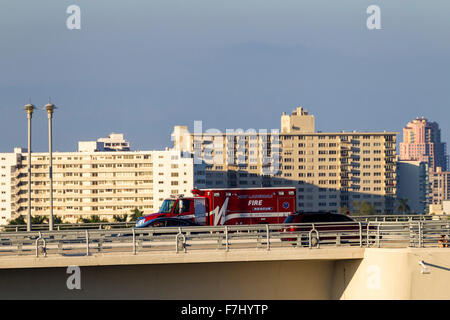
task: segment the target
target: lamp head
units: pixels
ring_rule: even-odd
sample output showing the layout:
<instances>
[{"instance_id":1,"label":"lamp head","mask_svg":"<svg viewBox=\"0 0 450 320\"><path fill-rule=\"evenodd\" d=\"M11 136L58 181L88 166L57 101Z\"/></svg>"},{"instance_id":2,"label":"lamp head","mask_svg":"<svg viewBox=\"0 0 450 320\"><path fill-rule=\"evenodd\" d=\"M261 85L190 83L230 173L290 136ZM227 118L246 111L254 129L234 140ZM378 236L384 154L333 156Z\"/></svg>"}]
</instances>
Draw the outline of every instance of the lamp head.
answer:
<instances>
[{"instance_id":1,"label":"lamp head","mask_svg":"<svg viewBox=\"0 0 450 320\"><path fill-rule=\"evenodd\" d=\"M47 113L49 120L52 116L55 109L57 109L56 106L49 102L49 103L44 106L44 108L47 112Z\"/></svg>"},{"instance_id":2,"label":"lamp head","mask_svg":"<svg viewBox=\"0 0 450 320\"><path fill-rule=\"evenodd\" d=\"M45 105L44 108L47 112L48 113L50 114L53 113L56 108L56 106L51 103L49 103Z\"/></svg>"},{"instance_id":3,"label":"lamp head","mask_svg":"<svg viewBox=\"0 0 450 320\"><path fill-rule=\"evenodd\" d=\"M30 104L26 104L24 107L24 108L26 111L28 115L32 115L35 108L36 108L33 104L29 103Z\"/></svg>"}]
</instances>

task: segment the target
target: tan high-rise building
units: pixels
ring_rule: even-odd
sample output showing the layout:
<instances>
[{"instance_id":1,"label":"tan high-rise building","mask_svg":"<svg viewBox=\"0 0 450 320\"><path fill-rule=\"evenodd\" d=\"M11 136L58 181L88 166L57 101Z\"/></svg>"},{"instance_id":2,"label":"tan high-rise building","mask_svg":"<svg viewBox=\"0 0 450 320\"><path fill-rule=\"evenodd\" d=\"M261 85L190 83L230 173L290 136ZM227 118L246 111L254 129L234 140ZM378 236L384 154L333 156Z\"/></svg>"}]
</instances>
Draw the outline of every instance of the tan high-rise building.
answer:
<instances>
[{"instance_id":1,"label":"tan high-rise building","mask_svg":"<svg viewBox=\"0 0 450 320\"><path fill-rule=\"evenodd\" d=\"M441 168L437 168L437 170L429 173L429 183L430 187L429 202L430 205L438 205L442 207L444 201L450 200L450 172L446 171L442 171Z\"/></svg>"},{"instance_id":2,"label":"tan high-rise building","mask_svg":"<svg viewBox=\"0 0 450 320\"><path fill-rule=\"evenodd\" d=\"M297 210L302 211L336 211L347 208L354 212L358 203L365 201L371 204L378 213L393 213L396 189L396 132L348 132L320 133L314 131L314 117L299 107L290 115L283 114L281 134L274 130L272 132L251 130L246 131L221 133L212 129L202 132L189 133L187 126L176 126L173 133L174 149L190 152L195 155L194 161L200 159L206 163L205 187L258 187L295 186L297 190Z\"/></svg>"}]
</instances>

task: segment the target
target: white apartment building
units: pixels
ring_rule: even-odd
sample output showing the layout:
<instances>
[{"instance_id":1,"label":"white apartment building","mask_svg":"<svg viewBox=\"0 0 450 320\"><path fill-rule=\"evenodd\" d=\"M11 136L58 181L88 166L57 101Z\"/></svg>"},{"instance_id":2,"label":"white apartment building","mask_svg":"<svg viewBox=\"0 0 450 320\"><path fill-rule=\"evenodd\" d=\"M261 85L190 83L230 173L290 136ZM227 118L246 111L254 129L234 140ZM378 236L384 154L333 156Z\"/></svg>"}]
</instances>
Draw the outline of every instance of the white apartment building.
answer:
<instances>
[{"instance_id":1,"label":"white apartment building","mask_svg":"<svg viewBox=\"0 0 450 320\"><path fill-rule=\"evenodd\" d=\"M124 151L102 152L89 151L81 152L53 152L53 214L69 221L75 221L82 217L94 215L109 219L115 214L130 214L133 209L138 208L146 214L157 211L163 200L173 194L191 195L191 191L194 187L194 176L198 183L195 187L203 187L204 177L204 164L194 165L193 160L190 156L182 156L180 152L172 150L164 151ZM22 215L26 216L28 211L28 201L27 154L24 149L16 148L13 153L0 153L0 224L5 224L10 219ZM44 216L49 214L49 153L32 153L31 179L32 198L31 209L32 215Z\"/></svg>"},{"instance_id":2,"label":"white apartment building","mask_svg":"<svg viewBox=\"0 0 450 320\"><path fill-rule=\"evenodd\" d=\"M16 169L17 164L21 153L27 151L19 148L15 148L13 153L0 153L0 225L4 225L11 217L11 213L12 203L11 199L15 197L14 190L14 186L11 178L15 175Z\"/></svg>"}]
</instances>

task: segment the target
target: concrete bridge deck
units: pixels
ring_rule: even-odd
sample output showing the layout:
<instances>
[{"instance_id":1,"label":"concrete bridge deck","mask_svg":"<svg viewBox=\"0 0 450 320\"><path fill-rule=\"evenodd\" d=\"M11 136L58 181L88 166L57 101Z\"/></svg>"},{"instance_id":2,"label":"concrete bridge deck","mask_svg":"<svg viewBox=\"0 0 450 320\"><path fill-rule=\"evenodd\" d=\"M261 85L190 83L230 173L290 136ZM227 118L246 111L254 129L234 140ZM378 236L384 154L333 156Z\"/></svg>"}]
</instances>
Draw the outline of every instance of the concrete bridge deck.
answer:
<instances>
[{"instance_id":1,"label":"concrete bridge deck","mask_svg":"<svg viewBox=\"0 0 450 320\"><path fill-rule=\"evenodd\" d=\"M331 247L318 249L296 248L270 250L256 249L245 249L226 252L219 250L205 250L182 253L142 253L138 255L113 253L93 254L89 256L59 257L55 255L46 257L1 257L0 262L0 299L140 299L259 300L284 299L288 300L305 299L450 299L448 288L450 284L450 248L390 248ZM71 275L67 273L67 266L80 266L81 289L68 289L67 283ZM428 273L424 273L420 261L432 264Z\"/></svg>"}]
</instances>

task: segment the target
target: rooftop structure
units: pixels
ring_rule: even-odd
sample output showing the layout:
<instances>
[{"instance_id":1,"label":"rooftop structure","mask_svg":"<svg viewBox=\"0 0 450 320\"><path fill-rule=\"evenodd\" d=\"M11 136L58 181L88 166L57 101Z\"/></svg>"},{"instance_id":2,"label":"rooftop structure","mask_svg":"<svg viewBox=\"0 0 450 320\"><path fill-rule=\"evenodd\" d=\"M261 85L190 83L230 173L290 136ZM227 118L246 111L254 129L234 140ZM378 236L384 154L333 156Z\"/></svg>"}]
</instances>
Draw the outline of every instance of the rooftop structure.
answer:
<instances>
[{"instance_id":1,"label":"rooftop structure","mask_svg":"<svg viewBox=\"0 0 450 320\"><path fill-rule=\"evenodd\" d=\"M78 141L78 152L88 152L111 151L130 151L130 143L124 139L124 135L120 133L112 133L106 138L100 138L95 141Z\"/></svg>"}]
</instances>

